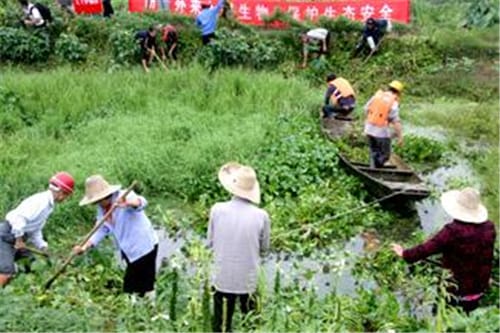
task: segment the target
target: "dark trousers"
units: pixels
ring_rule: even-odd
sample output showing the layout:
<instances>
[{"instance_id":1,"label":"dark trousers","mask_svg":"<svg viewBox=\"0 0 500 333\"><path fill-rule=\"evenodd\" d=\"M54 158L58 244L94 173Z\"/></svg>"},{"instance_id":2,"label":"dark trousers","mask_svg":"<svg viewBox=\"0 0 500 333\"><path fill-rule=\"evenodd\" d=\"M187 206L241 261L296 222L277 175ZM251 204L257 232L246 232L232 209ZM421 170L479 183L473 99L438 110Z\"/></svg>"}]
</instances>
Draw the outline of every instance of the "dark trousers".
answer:
<instances>
[{"instance_id":1,"label":"dark trousers","mask_svg":"<svg viewBox=\"0 0 500 333\"><path fill-rule=\"evenodd\" d=\"M341 117L346 117L352 112L354 108L344 108L340 106L324 105L322 109L323 113L323 117L326 118L339 115Z\"/></svg>"},{"instance_id":2,"label":"dark trousers","mask_svg":"<svg viewBox=\"0 0 500 333\"><path fill-rule=\"evenodd\" d=\"M202 36L202 41L203 45L206 45L210 43L212 39L216 38L215 37L215 33L209 33L211 34L203 35Z\"/></svg>"},{"instance_id":3,"label":"dark trousers","mask_svg":"<svg viewBox=\"0 0 500 333\"><path fill-rule=\"evenodd\" d=\"M391 138L379 138L368 135L368 140L370 152L370 167L380 168L383 167L384 163L388 161L390 157L391 153Z\"/></svg>"},{"instance_id":4,"label":"dark trousers","mask_svg":"<svg viewBox=\"0 0 500 333\"><path fill-rule=\"evenodd\" d=\"M256 308L256 304L254 296L250 294L236 294L226 293L215 291L214 298L214 309L213 332L232 332L232 318L234 313L236 298L239 298L240 305L240 309L243 314L247 314ZM224 300L226 300L226 318L224 318Z\"/></svg>"},{"instance_id":5,"label":"dark trousers","mask_svg":"<svg viewBox=\"0 0 500 333\"><path fill-rule=\"evenodd\" d=\"M125 293L137 293L140 297L144 296L146 292L153 291L154 289L156 269L156 258L158 249L158 245L155 245L154 249L142 257L131 263L123 252L121 252L127 264L123 284L123 289Z\"/></svg>"},{"instance_id":6,"label":"dark trousers","mask_svg":"<svg viewBox=\"0 0 500 333\"><path fill-rule=\"evenodd\" d=\"M102 4L103 6L103 16L106 17L110 18L114 13L114 12L113 8L111 4L111 0L103 0Z\"/></svg>"}]
</instances>

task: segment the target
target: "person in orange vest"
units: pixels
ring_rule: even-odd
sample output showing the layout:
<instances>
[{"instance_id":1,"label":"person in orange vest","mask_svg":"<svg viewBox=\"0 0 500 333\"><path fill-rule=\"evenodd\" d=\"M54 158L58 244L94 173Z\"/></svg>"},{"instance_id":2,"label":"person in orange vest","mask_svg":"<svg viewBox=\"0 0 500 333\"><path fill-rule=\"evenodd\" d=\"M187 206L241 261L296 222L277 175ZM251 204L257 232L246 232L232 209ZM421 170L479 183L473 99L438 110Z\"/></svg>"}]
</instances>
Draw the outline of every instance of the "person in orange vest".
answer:
<instances>
[{"instance_id":1,"label":"person in orange vest","mask_svg":"<svg viewBox=\"0 0 500 333\"><path fill-rule=\"evenodd\" d=\"M356 102L355 97L355 93L352 87L348 81L342 77L338 77L334 74L329 74L326 79L328 86L325 96L325 104L322 109L323 113L323 118L338 117L336 116L346 117L354 110Z\"/></svg>"},{"instance_id":2,"label":"person in orange vest","mask_svg":"<svg viewBox=\"0 0 500 333\"><path fill-rule=\"evenodd\" d=\"M174 25L168 24L159 27L161 32L161 40L165 43L165 47L161 46L160 50L162 55L162 59L165 60L167 55L172 60L176 62L177 58L178 33ZM167 50L165 53L165 48Z\"/></svg>"},{"instance_id":3,"label":"person in orange vest","mask_svg":"<svg viewBox=\"0 0 500 333\"><path fill-rule=\"evenodd\" d=\"M403 144L402 128L399 116L399 108L400 96L404 87L400 81L393 80L389 85L389 89L385 91L379 90L367 103L364 108L366 117L364 132L368 139L370 152L370 166L378 168L382 167L389 159L391 154L391 137L397 137L399 146ZM394 129L394 134L390 130L390 124Z\"/></svg>"}]
</instances>

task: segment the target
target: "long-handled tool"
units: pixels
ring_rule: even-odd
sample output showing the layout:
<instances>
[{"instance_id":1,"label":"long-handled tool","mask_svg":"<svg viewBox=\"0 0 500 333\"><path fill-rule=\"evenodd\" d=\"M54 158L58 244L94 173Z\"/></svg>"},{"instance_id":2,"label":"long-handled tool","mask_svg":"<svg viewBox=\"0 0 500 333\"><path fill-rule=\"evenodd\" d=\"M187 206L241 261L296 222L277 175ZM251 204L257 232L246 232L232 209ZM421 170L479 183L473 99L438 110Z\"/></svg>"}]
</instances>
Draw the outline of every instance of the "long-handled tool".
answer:
<instances>
[{"instance_id":1,"label":"long-handled tool","mask_svg":"<svg viewBox=\"0 0 500 333\"><path fill-rule=\"evenodd\" d=\"M48 258L51 256L46 252L39 250L38 249L27 246L24 248L32 253Z\"/></svg>"},{"instance_id":2,"label":"long-handled tool","mask_svg":"<svg viewBox=\"0 0 500 333\"><path fill-rule=\"evenodd\" d=\"M366 204L363 204L359 206L341 213L331 216L325 217L325 218L314 222L307 225L310 229L310 227L330 221L335 220L340 217L352 214L358 212L390 198L406 192L408 188L404 186L404 188L400 190L384 196L374 200ZM296 230L291 230L287 232L279 235L279 236L288 235Z\"/></svg>"},{"instance_id":3,"label":"long-handled tool","mask_svg":"<svg viewBox=\"0 0 500 333\"><path fill-rule=\"evenodd\" d=\"M126 198L126 196L130 193L137 183L137 181L133 181L133 182L127 189L113 204L109 210L102 217L95 225L92 229L84 238L80 243L79 246L84 246L86 243L99 228L104 224L107 219L118 206L121 201ZM59 269L45 284L45 289L48 289L57 278L64 270L70 263L76 255L72 250L71 254L70 254Z\"/></svg>"},{"instance_id":4,"label":"long-handled tool","mask_svg":"<svg viewBox=\"0 0 500 333\"><path fill-rule=\"evenodd\" d=\"M385 33L380 39L378 43L375 47L375 48L371 50L367 57L365 58L361 64L362 65L364 65L371 57L379 48L386 35Z\"/></svg>"},{"instance_id":5,"label":"long-handled tool","mask_svg":"<svg viewBox=\"0 0 500 333\"><path fill-rule=\"evenodd\" d=\"M154 50L149 51L152 52L157 61L159 62L166 72L167 70L168 72L168 69L164 62L161 59Z\"/></svg>"}]
</instances>

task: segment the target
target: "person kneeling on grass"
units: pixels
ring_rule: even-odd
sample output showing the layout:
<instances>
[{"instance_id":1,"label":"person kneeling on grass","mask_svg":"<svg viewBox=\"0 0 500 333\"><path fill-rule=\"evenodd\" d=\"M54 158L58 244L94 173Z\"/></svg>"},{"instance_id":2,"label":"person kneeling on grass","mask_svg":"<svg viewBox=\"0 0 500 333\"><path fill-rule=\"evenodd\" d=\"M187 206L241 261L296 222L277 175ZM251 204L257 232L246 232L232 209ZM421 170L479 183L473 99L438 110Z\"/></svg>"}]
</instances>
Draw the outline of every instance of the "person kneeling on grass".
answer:
<instances>
[{"instance_id":1,"label":"person kneeling on grass","mask_svg":"<svg viewBox=\"0 0 500 333\"><path fill-rule=\"evenodd\" d=\"M208 231L208 242L214 253L215 265L214 296L214 313L213 328L214 332L231 332L232 318L237 297L239 299L241 310L245 315L255 309L256 303L255 297L259 260L259 256L265 253L269 249L270 233L270 220L267 212L257 206L260 202L260 190L255 171L250 167L232 162L226 164L219 169L218 178L222 185L233 196L230 201L216 203L211 207ZM226 302L226 309L223 308Z\"/></svg>"},{"instance_id":2,"label":"person kneeling on grass","mask_svg":"<svg viewBox=\"0 0 500 333\"><path fill-rule=\"evenodd\" d=\"M323 118L337 117L340 118L347 118L354 109L356 104L355 93L352 87L348 81L342 77L338 77L334 74L329 74L326 79L328 86L325 96L325 104L323 107Z\"/></svg>"},{"instance_id":3,"label":"person kneeling on grass","mask_svg":"<svg viewBox=\"0 0 500 333\"><path fill-rule=\"evenodd\" d=\"M101 175L94 175L86 179L85 188L85 195L80 202L80 206L91 204L97 204L97 220L101 219L116 203L118 206L104 223L88 241L82 246L77 245L73 248L74 254L80 254L97 245L107 235L112 234L124 260L127 264L123 284L123 292L131 294L137 294L141 297L146 296L154 298L154 289L156 269L156 259L158 247L158 238L149 219L144 211L147 204L146 199L131 192L121 201L117 201L124 192L119 185L110 185Z\"/></svg>"},{"instance_id":4,"label":"person kneeling on grass","mask_svg":"<svg viewBox=\"0 0 500 333\"><path fill-rule=\"evenodd\" d=\"M421 244L409 249L404 249L401 245L393 243L392 248L396 255L403 258L407 263L413 263L435 254L442 254L441 264L443 268L450 269L455 283L447 289L454 297L448 301L450 305L461 307L467 314L479 306L479 302L488 287L494 262L494 251L496 232L494 223L488 219L488 212L485 206L481 203L479 192L472 188L466 188L460 191L456 190L448 191L441 196L441 204L444 210L453 220L447 224L433 237Z\"/></svg>"},{"instance_id":5,"label":"person kneeling on grass","mask_svg":"<svg viewBox=\"0 0 500 333\"><path fill-rule=\"evenodd\" d=\"M136 33L135 38L138 42L141 49L141 63L145 71L149 73L149 67L151 63L154 56L155 56L157 47L156 38L156 26L150 26L147 31L140 31Z\"/></svg>"},{"instance_id":6,"label":"person kneeling on grass","mask_svg":"<svg viewBox=\"0 0 500 333\"><path fill-rule=\"evenodd\" d=\"M167 56L173 61L177 60L178 33L175 27L171 24L167 24L163 26L159 25L159 30L160 28L162 33L161 38L165 45L160 48L162 55L162 59L165 60Z\"/></svg>"},{"instance_id":7,"label":"person kneeling on grass","mask_svg":"<svg viewBox=\"0 0 500 333\"><path fill-rule=\"evenodd\" d=\"M30 241L37 248L43 251L47 250L48 244L44 239L42 232L48 218L53 211L55 204L62 202L72 194L74 187L74 180L72 176L65 172L58 172L49 181L49 186L48 190L32 195L24 200L14 209L7 213L5 220L0 223L0 286L5 286L9 281L15 272L15 266L14 261L19 252L26 252L26 241Z\"/></svg>"},{"instance_id":8,"label":"person kneeling on grass","mask_svg":"<svg viewBox=\"0 0 500 333\"><path fill-rule=\"evenodd\" d=\"M330 34L328 30L323 28L317 28L309 30L305 33L301 34L301 39L303 46L303 60L301 66L303 68L307 67L307 63L309 54L313 53L317 53L319 56L327 54L329 48Z\"/></svg>"}]
</instances>

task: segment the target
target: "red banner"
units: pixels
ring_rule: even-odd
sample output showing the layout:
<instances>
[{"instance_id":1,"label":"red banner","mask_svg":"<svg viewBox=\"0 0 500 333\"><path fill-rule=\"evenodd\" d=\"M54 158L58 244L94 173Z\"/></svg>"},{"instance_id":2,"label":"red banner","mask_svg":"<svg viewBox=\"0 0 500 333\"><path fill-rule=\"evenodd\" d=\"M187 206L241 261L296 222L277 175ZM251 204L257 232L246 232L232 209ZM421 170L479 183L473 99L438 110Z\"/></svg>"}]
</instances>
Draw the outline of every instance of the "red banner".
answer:
<instances>
[{"instance_id":1,"label":"red banner","mask_svg":"<svg viewBox=\"0 0 500 333\"><path fill-rule=\"evenodd\" d=\"M73 3L74 9L77 14L101 14L103 11L102 0L74 0Z\"/></svg>"},{"instance_id":2,"label":"red banner","mask_svg":"<svg viewBox=\"0 0 500 333\"><path fill-rule=\"evenodd\" d=\"M137 12L152 11L165 10L169 10L169 5L168 7L169 0L129 0L129 12ZM170 0L170 2L172 1L176 1L174 0Z\"/></svg>"},{"instance_id":3,"label":"red banner","mask_svg":"<svg viewBox=\"0 0 500 333\"><path fill-rule=\"evenodd\" d=\"M258 25L263 24L262 17L273 13L277 7L284 12L289 12L296 20L303 20L307 18L313 21L317 20L321 16L332 18L343 16L349 19L365 21L368 17L373 17L377 19L383 18L402 23L408 23L410 19L410 0L388 0L384 1L376 0L327 1L314 1L258 0L232 0L232 5L233 15L242 23ZM200 0L170 0L170 10L175 13L193 16L198 14L200 9ZM138 0L129 0L131 3Z\"/></svg>"}]
</instances>

